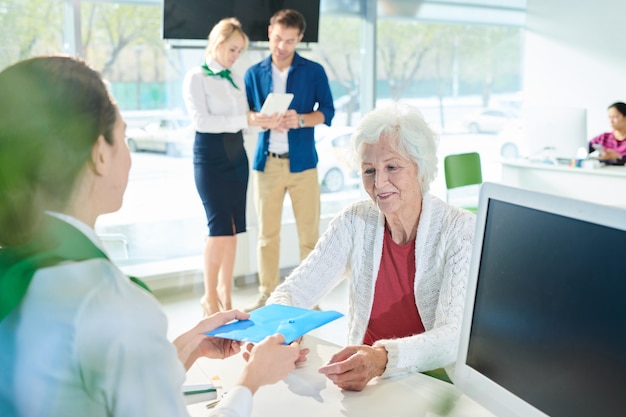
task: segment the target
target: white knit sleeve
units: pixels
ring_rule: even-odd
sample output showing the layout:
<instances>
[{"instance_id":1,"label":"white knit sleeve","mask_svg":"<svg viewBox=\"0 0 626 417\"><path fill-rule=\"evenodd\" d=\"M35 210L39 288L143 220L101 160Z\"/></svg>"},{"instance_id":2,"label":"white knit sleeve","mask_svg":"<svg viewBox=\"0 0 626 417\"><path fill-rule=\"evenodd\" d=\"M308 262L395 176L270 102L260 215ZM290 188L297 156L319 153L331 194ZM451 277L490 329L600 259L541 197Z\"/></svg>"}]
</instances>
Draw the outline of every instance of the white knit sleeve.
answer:
<instances>
[{"instance_id":1,"label":"white knit sleeve","mask_svg":"<svg viewBox=\"0 0 626 417\"><path fill-rule=\"evenodd\" d=\"M348 260L353 247L352 219L351 210L347 209L333 220L318 241L314 249L309 255L273 292L267 302L269 304L273 303L296 306L306 308L310 308L319 303L322 297L328 293L345 275L348 269Z\"/></svg>"}]
</instances>

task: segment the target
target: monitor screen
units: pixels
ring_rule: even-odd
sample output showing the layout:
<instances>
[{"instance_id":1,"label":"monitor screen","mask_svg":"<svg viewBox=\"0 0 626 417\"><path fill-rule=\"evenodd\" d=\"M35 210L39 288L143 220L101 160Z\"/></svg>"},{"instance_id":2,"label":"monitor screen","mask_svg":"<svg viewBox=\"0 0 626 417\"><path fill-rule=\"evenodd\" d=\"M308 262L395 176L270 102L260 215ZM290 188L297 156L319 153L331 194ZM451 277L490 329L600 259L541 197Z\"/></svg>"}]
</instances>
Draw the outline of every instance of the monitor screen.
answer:
<instances>
[{"instance_id":1,"label":"monitor screen","mask_svg":"<svg viewBox=\"0 0 626 417\"><path fill-rule=\"evenodd\" d=\"M521 154L530 158L540 158L547 155L557 158L572 159L578 157L578 148L588 149L587 122L587 112L585 108L558 106L525 106L522 112L522 120L525 133L525 145L521 146L526 148Z\"/></svg>"},{"instance_id":2,"label":"monitor screen","mask_svg":"<svg viewBox=\"0 0 626 417\"><path fill-rule=\"evenodd\" d=\"M242 28L251 41L267 41L269 19L276 11L286 8L295 9L302 13L305 18L307 26L302 42L318 42L319 10L321 0L175 0L164 0L163 9L163 39L198 40L206 40L209 33L213 26L223 18L228 17L237 17L242 24Z\"/></svg>"},{"instance_id":3,"label":"monitor screen","mask_svg":"<svg viewBox=\"0 0 626 417\"><path fill-rule=\"evenodd\" d=\"M623 415L626 409L626 232L626 210L493 184L485 183L482 187L459 355L454 380L461 390L497 415L528 417L543 416L562 417Z\"/></svg>"}]
</instances>

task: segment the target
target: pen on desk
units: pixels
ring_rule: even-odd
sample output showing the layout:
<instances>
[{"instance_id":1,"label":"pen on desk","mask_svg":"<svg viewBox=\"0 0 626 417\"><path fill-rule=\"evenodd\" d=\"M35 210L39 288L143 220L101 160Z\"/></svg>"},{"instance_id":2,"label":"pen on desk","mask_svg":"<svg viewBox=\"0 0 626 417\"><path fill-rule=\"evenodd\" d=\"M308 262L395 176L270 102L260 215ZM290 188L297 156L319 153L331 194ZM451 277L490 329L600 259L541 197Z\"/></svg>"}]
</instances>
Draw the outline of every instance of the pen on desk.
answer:
<instances>
[{"instance_id":1,"label":"pen on desk","mask_svg":"<svg viewBox=\"0 0 626 417\"><path fill-rule=\"evenodd\" d=\"M214 407L219 403L221 399L217 398L217 399L212 400L208 402L205 406L208 409L210 409Z\"/></svg>"},{"instance_id":2,"label":"pen on desk","mask_svg":"<svg viewBox=\"0 0 626 417\"><path fill-rule=\"evenodd\" d=\"M217 398L211 401L210 401L206 404L206 408L209 409L215 406L219 403L226 393L224 391L222 382L219 376L217 375L212 377L211 381L217 392Z\"/></svg>"}]
</instances>

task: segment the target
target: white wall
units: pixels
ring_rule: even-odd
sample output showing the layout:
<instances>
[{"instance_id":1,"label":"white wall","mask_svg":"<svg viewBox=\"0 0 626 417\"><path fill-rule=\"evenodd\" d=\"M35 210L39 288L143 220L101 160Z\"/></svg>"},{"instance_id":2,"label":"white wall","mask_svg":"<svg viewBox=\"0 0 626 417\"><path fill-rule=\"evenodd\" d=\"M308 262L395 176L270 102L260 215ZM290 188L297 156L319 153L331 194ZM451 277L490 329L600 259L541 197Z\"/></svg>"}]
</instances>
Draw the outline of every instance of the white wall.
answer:
<instances>
[{"instance_id":1,"label":"white wall","mask_svg":"<svg viewBox=\"0 0 626 417\"><path fill-rule=\"evenodd\" d=\"M616 101L626 101L626 51L623 19L626 14L626 0L603 0L588 2L565 2L561 0L527 0L527 33L525 49L525 74L524 99L526 104L582 107L587 108L587 127L589 138L610 129L607 117L607 106Z\"/></svg>"}]
</instances>

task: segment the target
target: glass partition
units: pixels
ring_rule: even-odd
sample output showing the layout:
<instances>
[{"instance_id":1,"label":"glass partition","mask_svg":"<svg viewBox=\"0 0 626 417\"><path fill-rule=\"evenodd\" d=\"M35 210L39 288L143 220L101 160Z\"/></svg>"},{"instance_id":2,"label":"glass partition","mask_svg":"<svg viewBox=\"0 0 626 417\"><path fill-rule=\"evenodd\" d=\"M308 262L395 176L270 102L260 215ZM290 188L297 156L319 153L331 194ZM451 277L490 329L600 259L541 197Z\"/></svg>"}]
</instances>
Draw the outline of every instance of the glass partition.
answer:
<instances>
[{"instance_id":1,"label":"glass partition","mask_svg":"<svg viewBox=\"0 0 626 417\"><path fill-rule=\"evenodd\" d=\"M353 127L360 120L363 104L361 80L375 79L376 105L398 100L410 102L421 108L426 118L441 134L440 159L446 154L475 150L496 157L501 142L498 132L515 122L521 101L524 1L440 1L377 0L378 17L371 45L365 44L363 33L367 25L362 7L373 0L322 0L318 43L301 45L300 54L323 64L329 77L337 111L331 127L317 129L323 218L329 219L349 203L364 196L359 187L360 181L353 168L348 165L345 148ZM122 210L99 218L97 229L119 265L141 265L171 259L190 259L197 267L206 230L204 212L194 185L190 135L181 92L182 80L186 70L202 61L204 42L184 46L161 39L162 3L157 0L82 1L68 0L0 0L0 68L30 56L51 53L79 54L104 75L128 125L127 141L133 152L130 179ZM248 66L268 55L267 43L253 44L237 63L235 70L243 73ZM441 170L431 192L446 197ZM372 67L363 64L364 50L374 50L376 64ZM287 224L294 221L288 198L282 220ZM253 228L256 222L250 189L248 219ZM251 155L256 137L246 137L246 145ZM487 180L499 175L495 167L484 175ZM79 26L80 36L70 37Z\"/></svg>"},{"instance_id":2,"label":"glass partition","mask_svg":"<svg viewBox=\"0 0 626 417\"><path fill-rule=\"evenodd\" d=\"M516 128L519 122L522 102L522 74L523 28L514 26L481 25L452 22L435 22L395 17L380 17L378 21L377 46L377 105L395 101L409 102L420 108L425 118L440 135L439 155L440 159L440 172L430 191L443 198L447 194L441 164L444 155L477 151L481 156L485 180L498 181L500 174L499 154L503 141L502 132Z\"/></svg>"}]
</instances>

